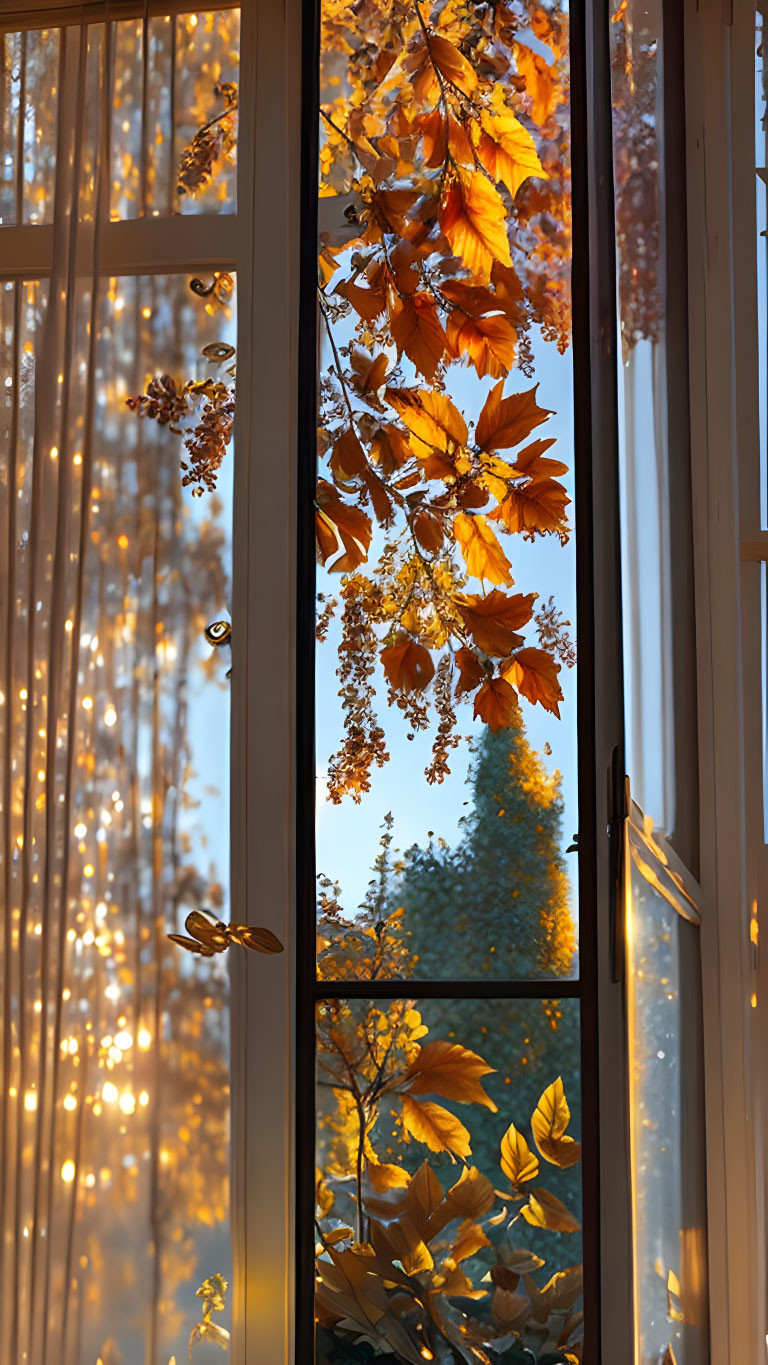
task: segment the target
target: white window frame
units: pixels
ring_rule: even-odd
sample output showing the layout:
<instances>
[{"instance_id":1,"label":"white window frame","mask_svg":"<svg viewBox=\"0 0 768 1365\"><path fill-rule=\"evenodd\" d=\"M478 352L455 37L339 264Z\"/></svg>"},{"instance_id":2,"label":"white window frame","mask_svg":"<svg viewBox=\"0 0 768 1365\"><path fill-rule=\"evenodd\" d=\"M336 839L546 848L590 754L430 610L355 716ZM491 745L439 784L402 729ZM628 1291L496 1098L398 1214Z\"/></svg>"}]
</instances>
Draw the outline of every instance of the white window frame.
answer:
<instances>
[{"instance_id":1,"label":"white window frame","mask_svg":"<svg viewBox=\"0 0 768 1365\"><path fill-rule=\"evenodd\" d=\"M753 908L760 909L766 891L766 850L763 842L760 563L768 560L768 535L760 529L755 228L754 113L754 2L746 0L686 0L686 70L691 428L698 681L703 974L707 1133L711 1358L720 1365L766 1360L766 1221L763 1146L766 1132L765 1035L768 1010L766 969L750 936Z\"/></svg>"}]
</instances>

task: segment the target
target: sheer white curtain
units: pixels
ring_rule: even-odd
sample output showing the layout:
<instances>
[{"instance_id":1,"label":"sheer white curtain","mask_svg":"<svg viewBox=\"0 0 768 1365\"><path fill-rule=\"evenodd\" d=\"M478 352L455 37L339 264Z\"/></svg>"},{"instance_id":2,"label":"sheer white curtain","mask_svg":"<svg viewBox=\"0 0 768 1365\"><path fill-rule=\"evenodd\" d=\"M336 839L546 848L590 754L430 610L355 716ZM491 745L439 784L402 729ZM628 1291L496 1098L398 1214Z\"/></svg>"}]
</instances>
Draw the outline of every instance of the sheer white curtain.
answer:
<instances>
[{"instance_id":1,"label":"sheer white curtain","mask_svg":"<svg viewBox=\"0 0 768 1365\"><path fill-rule=\"evenodd\" d=\"M225 964L188 958L166 940L192 908L226 899L228 703L227 681L203 638L203 626L222 613L229 596L230 473L223 475L217 500L193 502L181 487L178 440L164 427L137 418L124 402L152 373L205 374L202 345L221 339L229 323L211 316L189 290L189 276L122 270L114 244L104 267L112 190L126 177L126 161L109 156L120 114L113 57L121 26L103 21L5 35L0 123L0 708L2 856L2 1054L0 1196L0 1361L64 1365L156 1365L185 1357L200 1305L194 1290L207 1275L231 1273L228 1228L228 984ZM138 18L131 31L145 54L151 49Z\"/></svg>"}]
</instances>

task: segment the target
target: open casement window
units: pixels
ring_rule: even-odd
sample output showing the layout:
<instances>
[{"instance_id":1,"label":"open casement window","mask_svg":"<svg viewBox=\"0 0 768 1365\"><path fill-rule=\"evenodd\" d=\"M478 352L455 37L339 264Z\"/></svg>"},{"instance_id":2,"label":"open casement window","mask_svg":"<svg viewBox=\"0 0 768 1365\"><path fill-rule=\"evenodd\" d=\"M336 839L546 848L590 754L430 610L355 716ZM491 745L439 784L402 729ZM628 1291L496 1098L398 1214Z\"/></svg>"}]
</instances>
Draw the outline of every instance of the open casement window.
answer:
<instances>
[{"instance_id":1,"label":"open casement window","mask_svg":"<svg viewBox=\"0 0 768 1365\"><path fill-rule=\"evenodd\" d=\"M687 251L723 306L691 340L690 372L718 395L735 370L749 400L749 345L740 334L723 362L730 289L685 223L720 211L700 173L699 122L715 163L754 192L755 161L729 160L690 89L686 135L682 13L669 4L354 4L219 7L95 2L3 12L0 120L3 960L0 1357L7 1360L160 1364L197 1358L332 1365L706 1362L752 1360L762 1321L759 1179L747 1018L761 1019L756 910L728 922L729 872L757 899L765 842L741 817L732 792L764 787L733 710L718 715L708 688L742 651L728 614L761 620L765 550L756 458L739 501L709 452L726 419L688 404L688 326L707 291L685 295ZM720 2L686 20L715 111L726 108ZM764 709L764 635L752 629L730 694L747 717ZM742 598L713 585L719 479L743 534L726 546L730 576L743 555ZM737 121L753 139L754 13L739 12ZM755 267L754 232L740 256Z\"/></svg>"}]
</instances>

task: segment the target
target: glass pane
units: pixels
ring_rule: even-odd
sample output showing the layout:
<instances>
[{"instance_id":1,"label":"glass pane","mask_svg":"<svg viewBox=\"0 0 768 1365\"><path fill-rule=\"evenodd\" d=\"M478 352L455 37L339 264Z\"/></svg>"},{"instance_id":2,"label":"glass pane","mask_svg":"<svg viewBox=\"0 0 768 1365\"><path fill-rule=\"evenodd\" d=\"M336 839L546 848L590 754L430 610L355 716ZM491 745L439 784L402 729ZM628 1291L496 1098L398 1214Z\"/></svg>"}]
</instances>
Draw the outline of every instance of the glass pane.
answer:
<instances>
[{"instance_id":1,"label":"glass pane","mask_svg":"<svg viewBox=\"0 0 768 1365\"><path fill-rule=\"evenodd\" d=\"M327 921L339 906L364 929L399 911L413 962L396 974L450 978L575 974L576 861L567 855L577 823L575 540L573 526L568 18L559 6L506 9L491 42L475 9L410 11L392 23L328 4L324 11L321 74L320 220L317 673L317 848L322 942L333 936ZM382 828L388 844L386 866L375 862Z\"/></svg>"},{"instance_id":2,"label":"glass pane","mask_svg":"<svg viewBox=\"0 0 768 1365\"><path fill-rule=\"evenodd\" d=\"M206 623L226 617L231 567L232 457L216 471L216 492L197 497L214 422L205 392L182 401L181 380L218 378L222 369L200 350L232 336L231 309L212 317L182 277L112 278L95 304L88 284L73 301L74 353L66 404L54 369L36 361L53 342L43 286L11 284L0 291L3 374L3 566L14 607L3 627L4 822L6 931L3 980L4 1106L1 1214L3 1244L16 1249L5 1267L6 1307L0 1327L0 1356L39 1360L64 1346L72 1363L186 1360L191 1332L202 1313L195 1290L208 1275L230 1275L228 1188L229 1147L228 976L223 958L203 959L168 941L193 910L228 918L229 703L226 650L213 651L204 634ZM157 371L166 377L136 415L127 404ZM196 428L193 454L163 424L169 416L184 429ZM95 351L89 365L89 329L93 318Z\"/></svg>"},{"instance_id":3,"label":"glass pane","mask_svg":"<svg viewBox=\"0 0 768 1365\"><path fill-rule=\"evenodd\" d=\"M627 960L629 1041L631 1064L630 1102L635 1252L635 1365L657 1365L670 1342L678 1365L704 1365L709 1359L707 1340L705 1131L699 929L682 917L646 878L633 859L628 913Z\"/></svg>"},{"instance_id":4,"label":"glass pane","mask_svg":"<svg viewBox=\"0 0 768 1365\"><path fill-rule=\"evenodd\" d=\"M412 1362L504 1361L506 1365L559 1358L558 1347L576 1347L582 1336L579 1135L579 1026L577 1001L403 1000L388 1001L323 1001L317 1010L317 1360L323 1364L391 1359Z\"/></svg>"},{"instance_id":5,"label":"glass pane","mask_svg":"<svg viewBox=\"0 0 768 1365\"><path fill-rule=\"evenodd\" d=\"M685 252L684 188L678 174L665 175L665 167L676 154L677 97L666 105L664 80L674 83L676 55L665 48L661 0L611 0L611 52L615 207L620 355L618 374L626 738L626 763L639 804L653 814L693 872L697 865L697 757L695 657L688 404L687 303L683 272L674 268L674 252Z\"/></svg>"},{"instance_id":6,"label":"glass pane","mask_svg":"<svg viewBox=\"0 0 768 1365\"><path fill-rule=\"evenodd\" d=\"M3 34L3 63L0 75L0 224L47 223L53 219L54 179L58 114L59 30L40 29L22 33Z\"/></svg>"},{"instance_id":7,"label":"glass pane","mask_svg":"<svg viewBox=\"0 0 768 1365\"><path fill-rule=\"evenodd\" d=\"M117 219L184 213L234 212L236 185L235 163L239 45L239 10L232 9L150 18L146 30L144 19L120 21L114 25L115 86L112 128L112 177L111 217Z\"/></svg>"}]
</instances>

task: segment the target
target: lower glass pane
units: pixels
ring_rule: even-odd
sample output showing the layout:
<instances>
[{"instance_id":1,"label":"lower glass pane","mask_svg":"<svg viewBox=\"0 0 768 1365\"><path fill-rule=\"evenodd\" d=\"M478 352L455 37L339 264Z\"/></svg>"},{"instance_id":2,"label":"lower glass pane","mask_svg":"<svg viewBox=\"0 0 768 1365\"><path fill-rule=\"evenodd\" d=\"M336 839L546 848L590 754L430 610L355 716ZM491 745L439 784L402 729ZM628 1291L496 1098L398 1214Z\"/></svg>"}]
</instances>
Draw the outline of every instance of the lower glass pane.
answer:
<instances>
[{"instance_id":1,"label":"lower glass pane","mask_svg":"<svg viewBox=\"0 0 768 1365\"><path fill-rule=\"evenodd\" d=\"M322 1365L352 1365L384 1358L410 1362L518 1362L568 1359L582 1338L579 1022L578 1000L396 1000L382 1001L322 1000L317 1009L317 1144L316 1273L317 1361Z\"/></svg>"},{"instance_id":2,"label":"lower glass pane","mask_svg":"<svg viewBox=\"0 0 768 1365\"><path fill-rule=\"evenodd\" d=\"M709 1358L707 1337L705 1127L699 930L673 908L632 862L627 965L630 1059L631 1128L635 1263L635 1363L641 1365L673 1360L679 1365L705 1365Z\"/></svg>"}]
</instances>

